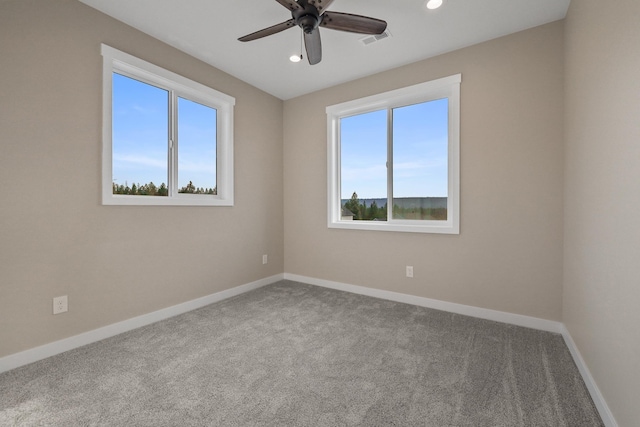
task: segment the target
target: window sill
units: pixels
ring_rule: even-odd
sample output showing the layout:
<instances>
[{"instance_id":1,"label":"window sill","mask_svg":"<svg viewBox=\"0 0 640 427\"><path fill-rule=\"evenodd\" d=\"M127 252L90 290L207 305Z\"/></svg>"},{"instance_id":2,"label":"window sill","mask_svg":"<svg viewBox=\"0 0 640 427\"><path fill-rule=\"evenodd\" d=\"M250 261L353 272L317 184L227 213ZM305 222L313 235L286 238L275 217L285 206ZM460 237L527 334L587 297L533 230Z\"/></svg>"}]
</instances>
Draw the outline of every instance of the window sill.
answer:
<instances>
[{"instance_id":1,"label":"window sill","mask_svg":"<svg viewBox=\"0 0 640 427\"><path fill-rule=\"evenodd\" d=\"M110 195L102 198L102 205L155 206L234 206L233 200L225 199L218 197L214 197L202 195L195 196L175 197L153 196L117 195Z\"/></svg>"},{"instance_id":2,"label":"window sill","mask_svg":"<svg viewBox=\"0 0 640 427\"><path fill-rule=\"evenodd\" d=\"M413 222L403 222L395 221L391 222L385 221L329 221L328 228L360 230L376 231L420 233L447 234L459 234L459 228L457 224L454 224L450 221L420 221L420 225Z\"/></svg>"}]
</instances>

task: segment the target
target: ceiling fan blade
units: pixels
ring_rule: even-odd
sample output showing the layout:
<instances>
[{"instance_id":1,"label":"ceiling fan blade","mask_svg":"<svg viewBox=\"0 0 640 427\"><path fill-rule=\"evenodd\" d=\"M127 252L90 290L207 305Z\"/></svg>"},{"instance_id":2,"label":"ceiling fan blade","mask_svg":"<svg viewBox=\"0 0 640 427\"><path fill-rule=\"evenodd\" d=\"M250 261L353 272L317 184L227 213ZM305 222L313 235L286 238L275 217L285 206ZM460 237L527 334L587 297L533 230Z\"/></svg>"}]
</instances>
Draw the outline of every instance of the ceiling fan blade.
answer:
<instances>
[{"instance_id":1,"label":"ceiling fan blade","mask_svg":"<svg viewBox=\"0 0 640 427\"><path fill-rule=\"evenodd\" d=\"M289 20L275 25L255 32L239 38L238 40L244 42L250 41L254 40L277 33L292 27L297 26L294 19Z\"/></svg>"},{"instance_id":2,"label":"ceiling fan blade","mask_svg":"<svg viewBox=\"0 0 640 427\"><path fill-rule=\"evenodd\" d=\"M314 65L320 62L322 58L322 51L320 33L319 28L315 28L311 33L304 33L304 38L306 51L308 60L310 65Z\"/></svg>"},{"instance_id":3,"label":"ceiling fan blade","mask_svg":"<svg viewBox=\"0 0 640 427\"><path fill-rule=\"evenodd\" d=\"M279 3L291 11L294 11L303 8L294 0L275 0Z\"/></svg>"},{"instance_id":4,"label":"ceiling fan blade","mask_svg":"<svg viewBox=\"0 0 640 427\"><path fill-rule=\"evenodd\" d=\"M331 29L364 34L381 34L386 30L387 24L385 21L374 18L358 15L336 12L325 12L322 16L321 26Z\"/></svg>"},{"instance_id":5,"label":"ceiling fan blade","mask_svg":"<svg viewBox=\"0 0 640 427\"><path fill-rule=\"evenodd\" d=\"M320 13L327 9L334 0L308 0L308 3L314 6L318 11Z\"/></svg>"}]
</instances>

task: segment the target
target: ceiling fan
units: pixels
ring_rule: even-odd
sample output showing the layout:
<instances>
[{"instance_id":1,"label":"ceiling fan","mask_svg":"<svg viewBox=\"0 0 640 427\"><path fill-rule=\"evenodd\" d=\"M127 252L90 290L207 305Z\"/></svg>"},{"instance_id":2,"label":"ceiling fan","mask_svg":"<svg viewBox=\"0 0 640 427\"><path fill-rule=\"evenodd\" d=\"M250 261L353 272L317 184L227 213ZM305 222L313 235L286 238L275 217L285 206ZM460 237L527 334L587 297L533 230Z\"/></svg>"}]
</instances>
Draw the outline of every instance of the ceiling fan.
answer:
<instances>
[{"instance_id":1,"label":"ceiling fan","mask_svg":"<svg viewBox=\"0 0 640 427\"><path fill-rule=\"evenodd\" d=\"M369 17L346 13L325 11L334 0L275 0L291 11L292 18L286 21L239 38L238 40L244 42L250 41L274 34L298 25L303 30L305 46L309 63L314 65L320 62L322 58L321 40L319 31L319 27L356 33L367 34L382 34L388 25L385 21Z\"/></svg>"}]
</instances>

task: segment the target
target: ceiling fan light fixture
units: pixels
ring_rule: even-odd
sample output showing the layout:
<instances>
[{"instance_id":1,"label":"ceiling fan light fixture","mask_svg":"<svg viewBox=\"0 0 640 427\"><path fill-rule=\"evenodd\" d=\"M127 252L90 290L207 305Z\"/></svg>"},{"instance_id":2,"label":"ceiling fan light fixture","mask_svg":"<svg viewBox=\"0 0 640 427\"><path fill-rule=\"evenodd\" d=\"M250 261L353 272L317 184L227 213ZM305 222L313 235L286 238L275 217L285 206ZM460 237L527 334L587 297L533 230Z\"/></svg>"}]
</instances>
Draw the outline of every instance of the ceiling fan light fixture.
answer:
<instances>
[{"instance_id":1,"label":"ceiling fan light fixture","mask_svg":"<svg viewBox=\"0 0 640 427\"><path fill-rule=\"evenodd\" d=\"M425 5L427 9L433 10L438 8L443 4L443 0L427 0L426 4Z\"/></svg>"},{"instance_id":2,"label":"ceiling fan light fixture","mask_svg":"<svg viewBox=\"0 0 640 427\"><path fill-rule=\"evenodd\" d=\"M290 56L289 60L294 63L300 62L302 58L302 55L295 55L295 54Z\"/></svg>"}]
</instances>

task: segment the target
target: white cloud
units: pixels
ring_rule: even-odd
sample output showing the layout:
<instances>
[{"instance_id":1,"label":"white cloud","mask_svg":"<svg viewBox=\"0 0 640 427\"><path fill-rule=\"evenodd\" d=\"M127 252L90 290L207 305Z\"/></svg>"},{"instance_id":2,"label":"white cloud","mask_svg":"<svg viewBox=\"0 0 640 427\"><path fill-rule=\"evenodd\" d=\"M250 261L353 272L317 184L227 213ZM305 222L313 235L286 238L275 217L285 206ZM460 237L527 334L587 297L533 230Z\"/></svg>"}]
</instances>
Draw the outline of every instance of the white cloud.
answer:
<instances>
[{"instance_id":1,"label":"white cloud","mask_svg":"<svg viewBox=\"0 0 640 427\"><path fill-rule=\"evenodd\" d=\"M210 162L197 162L183 161L179 161L178 171L181 172L204 173L211 174L215 174L215 165Z\"/></svg>"},{"instance_id":2,"label":"white cloud","mask_svg":"<svg viewBox=\"0 0 640 427\"><path fill-rule=\"evenodd\" d=\"M131 154L127 155L118 154L114 154L113 159L114 163L119 162L126 163L134 165L138 165L155 168L167 169L167 161L142 155L135 155Z\"/></svg>"},{"instance_id":3,"label":"white cloud","mask_svg":"<svg viewBox=\"0 0 640 427\"><path fill-rule=\"evenodd\" d=\"M374 165L370 166L361 168L343 168L341 172L343 180L356 180L360 181L367 180L376 180L382 177L386 176L386 165Z\"/></svg>"}]
</instances>

